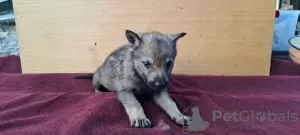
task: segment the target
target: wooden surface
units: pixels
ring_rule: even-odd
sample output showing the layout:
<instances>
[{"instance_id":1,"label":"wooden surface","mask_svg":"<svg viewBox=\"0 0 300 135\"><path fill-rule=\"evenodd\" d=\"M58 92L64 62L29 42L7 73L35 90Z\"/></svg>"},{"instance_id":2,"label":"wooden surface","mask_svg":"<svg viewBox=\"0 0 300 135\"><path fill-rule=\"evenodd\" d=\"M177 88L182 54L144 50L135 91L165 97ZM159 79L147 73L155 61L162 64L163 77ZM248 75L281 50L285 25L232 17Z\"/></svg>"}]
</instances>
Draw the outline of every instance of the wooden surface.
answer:
<instances>
[{"instance_id":1,"label":"wooden surface","mask_svg":"<svg viewBox=\"0 0 300 135\"><path fill-rule=\"evenodd\" d=\"M187 32L187 35L178 42L178 55L173 74L182 74L219 75L268 75L270 66L270 61L271 53L276 2L275 0L187 0L166 0L162 1L158 0L91 0L87 1L81 0L57 0L53 1L45 0L13 0L14 4L19 42L22 67L23 73L59 73L92 72L101 64L110 52L126 42L125 31L127 29L138 32L153 31L151 30L167 33Z\"/></svg>"}]
</instances>

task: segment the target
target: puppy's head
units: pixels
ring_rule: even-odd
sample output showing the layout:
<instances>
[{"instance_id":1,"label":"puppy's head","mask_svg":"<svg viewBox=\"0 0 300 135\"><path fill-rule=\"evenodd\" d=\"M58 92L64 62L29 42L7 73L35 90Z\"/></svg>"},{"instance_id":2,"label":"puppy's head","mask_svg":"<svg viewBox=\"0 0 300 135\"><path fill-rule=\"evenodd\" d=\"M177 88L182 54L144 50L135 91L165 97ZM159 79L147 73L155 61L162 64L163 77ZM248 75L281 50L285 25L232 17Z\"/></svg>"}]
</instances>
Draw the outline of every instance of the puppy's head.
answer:
<instances>
[{"instance_id":1,"label":"puppy's head","mask_svg":"<svg viewBox=\"0 0 300 135\"><path fill-rule=\"evenodd\" d=\"M156 90L162 89L167 86L171 72L172 72L176 55L177 55L176 46L177 40L185 36L187 33L167 34L163 34L158 32L140 33L138 34L126 29L126 36L133 49L132 56L133 60L134 69L143 80L147 84L149 88Z\"/></svg>"}]
</instances>

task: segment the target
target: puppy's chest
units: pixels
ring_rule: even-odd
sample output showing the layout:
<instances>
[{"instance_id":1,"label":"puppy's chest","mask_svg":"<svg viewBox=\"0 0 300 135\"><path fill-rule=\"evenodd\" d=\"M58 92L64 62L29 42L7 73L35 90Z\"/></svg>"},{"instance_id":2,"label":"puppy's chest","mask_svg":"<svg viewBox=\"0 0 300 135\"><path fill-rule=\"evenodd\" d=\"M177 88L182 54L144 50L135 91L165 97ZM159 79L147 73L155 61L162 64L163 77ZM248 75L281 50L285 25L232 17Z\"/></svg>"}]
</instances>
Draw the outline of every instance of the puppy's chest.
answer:
<instances>
[{"instance_id":1,"label":"puppy's chest","mask_svg":"<svg viewBox=\"0 0 300 135\"><path fill-rule=\"evenodd\" d=\"M151 100L153 98L154 94L154 92L146 91L142 91L134 90L135 97L140 101L149 100Z\"/></svg>"},{"instance_id":2,"label":"puppy's chest","mask_svg":"<svg viewBox=\"0 0 300 135\"><path fill-rule=\"evenodd\" d=\"M155 94L157 94L157 93L156 91L151 89L146 86L144 86L134 89L133 90L134 93L136 97L140 100L148 100L152 99Z\"/></svg>"}]
</instances>

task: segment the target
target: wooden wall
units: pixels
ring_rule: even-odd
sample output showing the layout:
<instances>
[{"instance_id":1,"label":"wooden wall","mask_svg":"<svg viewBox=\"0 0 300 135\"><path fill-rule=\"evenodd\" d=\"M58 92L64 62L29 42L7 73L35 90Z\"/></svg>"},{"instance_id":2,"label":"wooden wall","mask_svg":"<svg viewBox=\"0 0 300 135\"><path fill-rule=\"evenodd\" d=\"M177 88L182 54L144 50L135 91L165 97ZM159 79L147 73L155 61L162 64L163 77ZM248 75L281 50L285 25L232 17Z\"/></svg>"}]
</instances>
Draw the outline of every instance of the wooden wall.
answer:
<instances>
[{"instance_id":1,"label":"wooden wall","mask_svg":"<svg viewBox=\"0 0 300 135\"><path fill-rule=\"evenodd\" d=\"M127 42L125 36L125 30L128 29L138 32L151 31L157 31L168 33L186 32L188 34L178 42L178 55L173 74L182 74L219 75L268 75L269 73L276 2L275 0L162 0L65 0L13 0L20 49L21 61L23 73L66 73L93 72L104 60L111 51L123 44Z\"/></svg>"}]
</instances>

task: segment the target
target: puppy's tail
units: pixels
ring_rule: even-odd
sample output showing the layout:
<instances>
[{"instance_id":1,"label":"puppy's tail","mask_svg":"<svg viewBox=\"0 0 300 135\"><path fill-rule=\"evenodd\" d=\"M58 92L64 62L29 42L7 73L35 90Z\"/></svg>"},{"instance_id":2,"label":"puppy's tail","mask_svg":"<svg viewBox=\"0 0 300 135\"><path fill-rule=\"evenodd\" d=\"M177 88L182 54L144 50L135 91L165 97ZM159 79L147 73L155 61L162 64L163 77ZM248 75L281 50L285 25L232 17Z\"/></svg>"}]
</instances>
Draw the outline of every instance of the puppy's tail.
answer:
<instances>
[{"instance_id":1,"label":"puppy's tail","mask_svg":"<svg viewBox=\"0 0 300 135\"><path fill-rule=\"evenodd\" d=\"M86 74L88 75L83 75L75 76L75 79L93 79L93 74Z\"/></svg>"}]
</instances>

